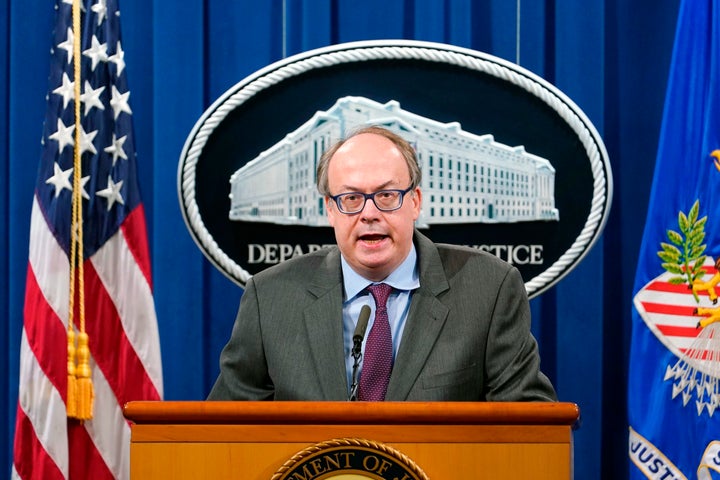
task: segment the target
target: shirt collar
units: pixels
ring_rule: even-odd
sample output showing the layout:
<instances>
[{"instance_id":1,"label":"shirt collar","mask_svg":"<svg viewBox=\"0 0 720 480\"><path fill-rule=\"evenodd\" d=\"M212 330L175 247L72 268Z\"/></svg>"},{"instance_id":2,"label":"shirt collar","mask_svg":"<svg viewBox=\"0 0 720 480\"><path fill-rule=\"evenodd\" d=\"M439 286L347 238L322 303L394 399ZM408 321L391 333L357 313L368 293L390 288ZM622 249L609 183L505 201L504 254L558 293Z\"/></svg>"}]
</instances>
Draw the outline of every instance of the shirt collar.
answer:
<instances>
[{"instance_id":1,"label":"shirt collar","mask_svg":"<svg viewBox=\"0 0 720 480\"><path fill-rule=\"evenodd\" d=\"M416 289L420 286L417 264L417 253L414 244L413 244L409 253L404 261L381 282L386 283L395 289L408 291ZM376 282L371 282L355 272L341 254L341 264L345 294L345 301L350 300L356 296L369 285Z\"/></svg>"}]
</instances>

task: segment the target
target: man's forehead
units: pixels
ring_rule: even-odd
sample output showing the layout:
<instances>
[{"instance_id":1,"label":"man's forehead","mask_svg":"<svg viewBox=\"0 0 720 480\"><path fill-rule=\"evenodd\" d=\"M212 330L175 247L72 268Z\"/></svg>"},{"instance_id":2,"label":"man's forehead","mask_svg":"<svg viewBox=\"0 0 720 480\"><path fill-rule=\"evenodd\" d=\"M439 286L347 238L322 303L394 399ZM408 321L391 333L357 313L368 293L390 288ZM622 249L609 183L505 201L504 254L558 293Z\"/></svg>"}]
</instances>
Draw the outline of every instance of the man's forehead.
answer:
<instances>
[{"instance_id":1,"label":"man's forehead","mask_svg":"<svg viewBox=\"0 0 720 480\"><path fill-rule=\"evenodd\" d=\"M361 133L346 140L340 147L336 153L346 152L352 150L376 149L392 151L393 150L399 153L399 150L395 144L389 139L381 135L374 133Z\"/></svg>"}]
</instances>

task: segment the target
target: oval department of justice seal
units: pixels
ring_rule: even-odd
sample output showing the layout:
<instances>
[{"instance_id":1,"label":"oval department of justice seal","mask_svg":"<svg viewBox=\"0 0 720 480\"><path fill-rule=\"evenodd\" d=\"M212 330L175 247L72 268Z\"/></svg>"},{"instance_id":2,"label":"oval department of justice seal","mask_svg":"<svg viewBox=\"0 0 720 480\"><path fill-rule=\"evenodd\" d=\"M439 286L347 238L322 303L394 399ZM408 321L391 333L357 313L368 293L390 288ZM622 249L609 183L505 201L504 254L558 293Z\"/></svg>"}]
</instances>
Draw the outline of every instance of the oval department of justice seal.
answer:
<instances>
[{"instance_id":1,"label":"oval department of justice seal","mask_svg":"<svg viewBox=\"0 0 720 480\"><path fill-rule=\"evenodd\" d=\"M332 478L334 480L361 480L365 479L382 480L429 480L426 474L408 457L391 447L375 441L356 438L342 438L321 442L304 449L293 456L274 474L271 480L323 480Z\"/></svg>"},{"instance_id":2,"label":"oval department of justice seal","mask_svg":"<svg viewBox=\"0 0 720 480\"><path fill-rule=\"evenodd\" d=\"M530 298L555 285L582 260L604 229L612 197L611 168L603 142L589 119L570 99L550 83L519 66L485 53L450 45L408 40L375 40L334 45L294 55L263 68L236 84L205 111L187 138L178 169L178 191L182 213L191 234L203 253L222 273L242 287L255 274L271 266L335 243L333 231L327 220L325 200L315 188L318 159L330 145L358 127L379 125L405 138L415 148L422 175L423 205L415 226L435 242L462 245L492 253L520 269Z\"/></svg>"}]
</instances>

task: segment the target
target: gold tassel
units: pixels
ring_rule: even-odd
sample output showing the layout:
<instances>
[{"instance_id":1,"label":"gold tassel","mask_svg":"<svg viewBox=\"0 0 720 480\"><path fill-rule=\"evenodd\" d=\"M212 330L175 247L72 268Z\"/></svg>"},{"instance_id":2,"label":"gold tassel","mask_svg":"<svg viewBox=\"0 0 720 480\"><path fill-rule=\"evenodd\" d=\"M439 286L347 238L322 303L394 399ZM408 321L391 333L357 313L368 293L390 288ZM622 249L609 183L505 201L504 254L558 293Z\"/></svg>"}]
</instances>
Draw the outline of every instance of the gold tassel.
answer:
<instances>
[{"instance_id":1,"label":"gold tassel","mask_svg":"<svg viewBox=\"0 0 720 480\"><path fill-rule=\"evenodd\" d=\"M94 398L94 391L91 376L91 370L89 364L89 359L88 336L85 332L78 333L78 348L77 352L78 362L76 375L77 379L77 409L76 418L83 420L87 420L92 419L92 415Z\"/></svg>"},{"instance_id":2,"label":"gold tassel","mask_svg":"<svg viewBox=\"0 0 720 480\"><path fill-rule=\"evenodd\" d=\"M75 133L72 205L70 267L68 347L68 371L67 414L69 418L75 418L81 421L92 419L94 393L89 362L90 354L88 346L88 336L85 330L84 277L83 264L84 260L83 245L81 180L82 176L81 147L81 110L80 106L81 92L80 85L81 81L81 19L80 0L72 0L72 19L74 36L73 49L74 63L73 67L74 73L75 125ZM78 302L77 311L79 316L77 350L74 343L74 318L76 293ZM77 366L74 362L77 355Z\"/></svg>"},{"instance_id":3,"label":"gold tassel","mask_svg":"<svg viewBox=\"0 0 720 480\"><path fill-rule=\"evenodd\" d=\"M68 357L67 364L67 393L66 404L67 416L71 418L75 418L77 414L77 395L75 359L75 349L74 332L71 324L67 334L68 343L67 344Z\"/></svg>"}]
</instances>

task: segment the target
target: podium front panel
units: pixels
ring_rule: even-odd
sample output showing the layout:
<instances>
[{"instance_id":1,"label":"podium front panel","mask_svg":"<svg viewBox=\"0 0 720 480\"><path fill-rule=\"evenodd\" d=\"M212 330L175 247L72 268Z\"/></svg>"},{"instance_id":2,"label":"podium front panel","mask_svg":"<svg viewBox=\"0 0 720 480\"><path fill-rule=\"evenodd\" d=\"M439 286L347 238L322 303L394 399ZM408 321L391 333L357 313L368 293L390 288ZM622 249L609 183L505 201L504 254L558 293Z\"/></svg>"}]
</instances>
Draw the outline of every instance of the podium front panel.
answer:
<instances>
[{"instance_id":1,"label":"podium front panel","mask_svg":"<svg viewBox=\"0 0 720 480\"><path fill-rule=\"evenodd\" d=\"M577 407L572 405L561 415L540 415L539 419L525 411L516 417L507 413L508 404L483 404L480 410L465 404L397 404L405 407L321 403L318 408L339 410L320 414L278 402L255 405L248 402L218 408L238 409L236 413L204 412L214 402L204 402L199 413L192 402L158 402L150 407L158 409L155 413L136 415L137 422L132 425L131 456L131 476L133 480L170 478L179 480L204 478L221 479L269 480L299 453L315 445L338 441L368 441L392 448L406 457L431 479L454 479L458 478L487 479L503 478L572 479L572 427L577 419ZM295 480L317 480L332 477L319 465L300 476L289 477ZM162 411L162 407L186 409L183 413ZM540 404L523 404L517 408L534 410ZM132 420L133 414L126 409L126 416ZM252 410L259 406L261 414ZM500 409L493 413L493 405Z\"/></svg>"}]
</instances>

